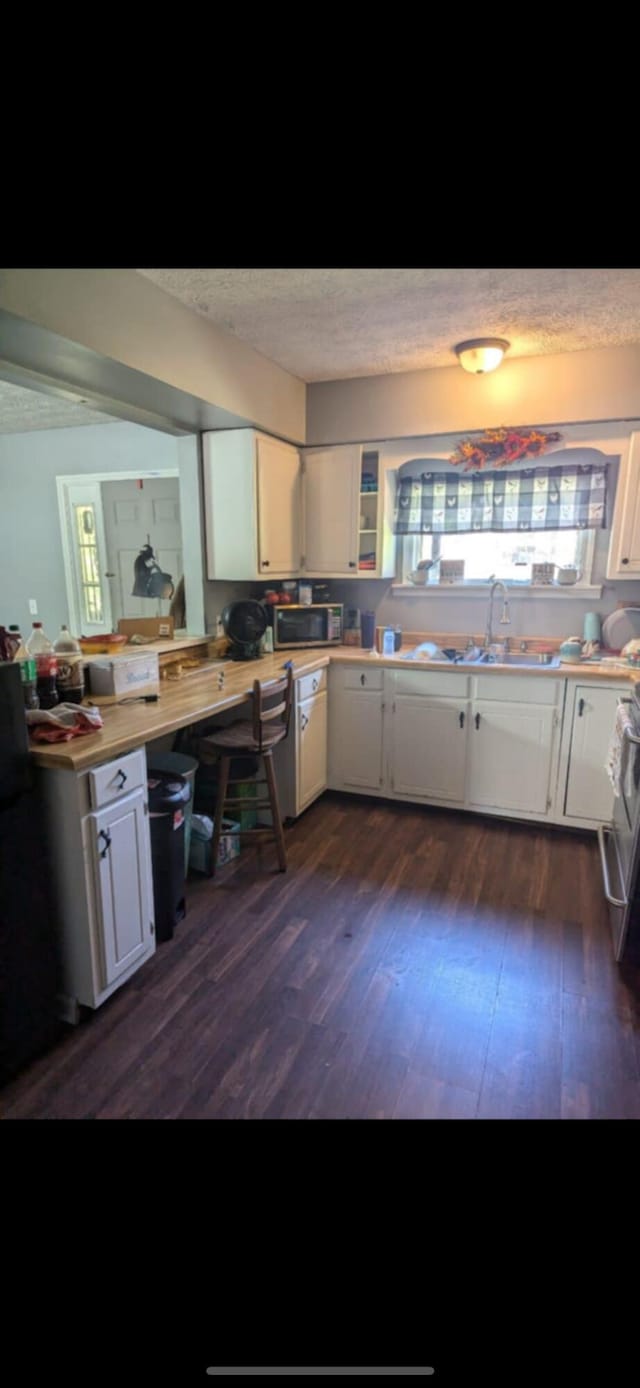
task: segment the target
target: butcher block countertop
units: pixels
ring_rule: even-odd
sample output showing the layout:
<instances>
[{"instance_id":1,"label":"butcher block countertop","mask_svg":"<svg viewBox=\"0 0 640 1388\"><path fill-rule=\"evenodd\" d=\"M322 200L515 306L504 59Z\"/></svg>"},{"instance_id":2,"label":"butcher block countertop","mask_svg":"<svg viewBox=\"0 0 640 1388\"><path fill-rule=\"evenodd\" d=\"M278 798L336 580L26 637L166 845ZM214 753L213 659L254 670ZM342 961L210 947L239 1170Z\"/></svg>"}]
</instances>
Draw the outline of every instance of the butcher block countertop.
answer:
<instances>
[{"instance_id":1,"label":"butcher block countertop","mask_svg":"<svg viewBox=\"0 0 640 1388\"><path fill-rule=\"evenodd\" d=\"M80 771L116 757L145 743L215 715L246 700L257 677L263 682L280 676L286 652L243 663L227 660L213 664L205 673L196 672L178 681L161 681L158 703L133 702L101 707L104 729L64 742L31 746L33 758L38 765L64 767ZM328 664L329 658L327 651L291 652L295 676L305 674ZM222 688L218 683L222 671Z\"/></svg>"},{"instance_id":2,"label":"butcher block countertop","mask_svg":"<svg viewBox=\"0 0 640 1388\"><path fill-rule=\"evenodd\" d=\"M43 767L59 767L80 771L107 761L157 738L212 717L221 712L245 702L257 677L263 682L279 677L286 659L292 659L294 679L333 663L366 665L407 670L440 670L500 678L514 676L538 679L578 678L584 682L635 682L639 672L627 666L600 666L584 663L526 667L491 665L455 665L450 662L406 661L400 652L393 657L385 657L353 647L342 647L329 651L323 648L275 653L254 661L238 662L227 660L214 664L204 673L194 672L181 680L161 682L158 703L131 703L102 707L103 729L65 742L32 746L31 752L34 762Z\"/></svg>"}]
</instances>

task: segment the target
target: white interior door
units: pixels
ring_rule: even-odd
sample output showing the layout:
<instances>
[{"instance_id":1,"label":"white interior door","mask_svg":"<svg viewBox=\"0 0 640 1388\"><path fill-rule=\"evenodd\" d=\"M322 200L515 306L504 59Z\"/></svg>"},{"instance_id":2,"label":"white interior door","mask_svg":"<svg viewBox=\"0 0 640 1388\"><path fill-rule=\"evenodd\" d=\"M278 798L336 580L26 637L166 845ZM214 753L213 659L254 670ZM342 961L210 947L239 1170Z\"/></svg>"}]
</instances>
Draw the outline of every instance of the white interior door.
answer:
<instances>
[{"instance_id":1,"label":"white interior door","mask_svg":"<svg viewBox=\"0 0 640 1388\"><path fill-rule=\"evenodd\" d=\"M106 578L107 555L100 484L95 482L65 484L62 535L67 583L69 627L73 634L88 636L112 631L113 622L109 582Z\"/></svg>"},{"instance_id":2,"label":"white interior door","mask_svg":"<svg viewBox=\"0 0 640 1388\"><path fill-rule=\"evenodd\" d=\"M171 574L175 590L182 574L182 549L180 515L179 480L176 476L150 479L105 481L101 484L106 540L106 571L111 588L112 609L115 621L122 617L151 617L168 615L171 599L153 599L133 596L134 566L137 557L149 537L157 561L163 571Z\"/></svg>"}]
</instances>

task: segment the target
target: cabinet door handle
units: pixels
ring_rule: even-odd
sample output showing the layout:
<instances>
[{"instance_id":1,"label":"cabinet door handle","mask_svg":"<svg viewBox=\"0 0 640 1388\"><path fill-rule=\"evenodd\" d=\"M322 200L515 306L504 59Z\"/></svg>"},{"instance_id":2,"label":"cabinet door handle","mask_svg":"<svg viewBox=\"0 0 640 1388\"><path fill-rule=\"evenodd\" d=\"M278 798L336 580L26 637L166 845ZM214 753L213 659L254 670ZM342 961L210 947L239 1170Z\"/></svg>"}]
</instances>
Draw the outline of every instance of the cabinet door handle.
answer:
<instances>
[{"instance_id":1,"label":"cabinet door handle","mask_svg":"<svg viewBox=\"0 0 640 1388\"><path fill-rule=\"evenodd\" d=\"M623 565L628 565L629 563L629 559L630 558L626 557L621 559L623 560L621 561Z\"/></svg>"},{"instance_id":2,"label":"cabinet door handle","mask_svg":"<svg viewBox=\"0 0 640 1388\"><path fill-rule=\"evenodd\" d=\"M585 702L584 698L580 698L578 706L578 717L582 717L584 712Z\"/></svg>"},{"instance_id":3,"label":"cabinet door handle","mask_svg":"<svg viewBox=\"0 0 640 1388\"><path fill-rule=\"evenodd\" d=\"M314 692L317 690L318 686L318 681L315 677L312 681L312 688Z\"/></svg>"},{"instance_id":4,"label":"cabinet door handle","mask_svg":"<svg viewBox=\"0 0 640 1388\"><path fill-rule=\"evenodd\" d=\"M356 562L354 561L349 561L349 565L347 565L351 568L356 568ZM622 562L626 562L628 561L624 561Z\"/></svg>"},{"instance_id":5,"label":"cabinet door handle","mask_svg":"<svg viewBox=\"0 0 640 1388\"><path fill-rule=\"evenodd\" d=\"M464 728L465 720L465 714L462 710L459 714L459 725L462 730Z\"/></svg>"},{"instance_id":6,"label":"cabinet door handle","mask_svg":"<svg viewBox=\"0 0 640 1388\"><path fill-rule=\"evenodd\" d=\"M125 772L120 768L117 773L116 772L117 776L121 778L120 783L120 789L122 789L127 780L127 776Z\"/></svg>"},{"instance_id":7,"label":"cabinet door handle","mask_svg":"<svg viewBox=\"0 0 640 1388\"><path fill-rule=\"evenodd\" d=\"M100 830L98 836L104 840L104 846L100 852L100 858L104 859L111 844L111 837L108 831Z\"/></svg>"},{"instance_id":8,"label":"cabinet door handle","mask_svg":"<svg viewBox=\"0 0 640 1388\"><path fill-rule=\"evenodd\" d=\"M476 712L475 717L475 724L476 730L479 729L480 723L480 714Z\"/></svg>"},{"instance_id":9,"label":"cabinet door handle","mask_svg":"<svg viewBox=\"0 0 640 1388\"><path fill-rule=\"evenodd\" d=\"M366 681L366 678L363 672L360 677L360 682L362 686L364 686Z\"/></svg>"},{"instance_id":10,"label":"cabinet door handle","mask_svg":"<svg viewBox=\"0 0 640 1388\"><path fill-rule=\"evenodd\" d=\"M263 560L261 562L261 566L264 567L268 567L269 565L269 561Z\"/></svg>"},{"instance_id":11,"label":"cabinet door handle","mask_svg":"<svg viewBox=\"0 0 640 1388\"><path fill-rule=\"evenodd\" d=\"M301 730L304 731L309 721L308 716L302 712L301 715Z\"/></svg>"}]
</instances>

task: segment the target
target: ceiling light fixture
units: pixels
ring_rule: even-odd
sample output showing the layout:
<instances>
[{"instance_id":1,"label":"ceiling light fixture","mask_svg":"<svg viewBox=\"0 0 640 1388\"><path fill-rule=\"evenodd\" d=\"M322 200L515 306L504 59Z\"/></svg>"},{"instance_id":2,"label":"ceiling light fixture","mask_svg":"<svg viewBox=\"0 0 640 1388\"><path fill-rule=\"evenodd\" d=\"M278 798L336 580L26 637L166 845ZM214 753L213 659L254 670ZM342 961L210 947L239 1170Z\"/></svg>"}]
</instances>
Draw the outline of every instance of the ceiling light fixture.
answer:
<instances>
[{"instance_id":1,"label":"ceiling light fixture","mask_svg":"<svg viewBox=\"0 0 640 1388\"><path fill-rule=\"evenodd\" d=\"M505 352L511 344L504 339L494 338L480 338L465 341L456 345L454 349L457 355L461 366L468 372L478 374L490 372L499 366Z\"/></svg>"}]
</instances>

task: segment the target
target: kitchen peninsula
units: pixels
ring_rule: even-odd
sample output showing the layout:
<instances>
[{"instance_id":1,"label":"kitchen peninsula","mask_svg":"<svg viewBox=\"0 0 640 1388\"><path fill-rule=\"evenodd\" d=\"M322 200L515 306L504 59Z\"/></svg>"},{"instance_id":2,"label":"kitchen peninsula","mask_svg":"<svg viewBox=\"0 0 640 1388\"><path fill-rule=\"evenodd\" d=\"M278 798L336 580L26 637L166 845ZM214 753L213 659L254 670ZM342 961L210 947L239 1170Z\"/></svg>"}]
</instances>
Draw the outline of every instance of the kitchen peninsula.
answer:
<instances>
[{"instance_id":1,"label":"kitchen peninsula","mask_svg":"<svg viewBox=\"0 0 640 1388\"><path fill-rule=\"evenodd\" d=\"M476 667L440 661L408 662L406 649L386 658L354 647L291 652L295 691L291 730L276 763L283 817L298 815L327 788L585 829L611 819L612 793L603 767L618 698L630 690L635 670L583 664L521 668L497 663ZM63 986L58 1006L66 1020L78 1021L80 1005L97 1008L155 952L155 940L148 814L146 745L181 729L206 722L246 703L256 678L265 683L281 674L284 652L245 662L221 660L176 680L162 680L158 702L104 706L102 730L62 743L34 746L32 753L45 806L62 929Z\"/></svg>"}]
</instances>

